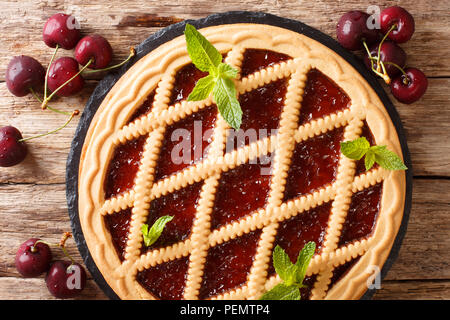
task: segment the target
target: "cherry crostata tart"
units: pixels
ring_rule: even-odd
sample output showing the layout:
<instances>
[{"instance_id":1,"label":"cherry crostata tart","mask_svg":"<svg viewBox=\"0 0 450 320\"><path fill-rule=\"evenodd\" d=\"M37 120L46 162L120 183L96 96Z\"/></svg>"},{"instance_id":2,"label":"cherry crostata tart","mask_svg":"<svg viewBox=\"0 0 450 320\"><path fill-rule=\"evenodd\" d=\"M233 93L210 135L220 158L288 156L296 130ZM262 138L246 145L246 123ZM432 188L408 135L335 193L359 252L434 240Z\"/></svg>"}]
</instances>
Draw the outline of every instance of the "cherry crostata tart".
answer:
<instances>
[{"instance_id":1,"label":"cherry crostata tart","mask_svg":"<svg viewBox=\"0 0 450 320\"><path fill-rule=\"evenodd\" d=\"M79 170L79 217L86 243L96 265L111 288L121 299L258 299L281 281L273 266L272 253L276 245L282 247L293 262L305 244L311 241L316 244L316 250L307 270L301 294L302 299L358 299L364 294L374 266L381 268L387 259L402 220L405 197L405 171L389 171L377 165L366 171L363 160L352 160L342 155L341 142L364 137L373 145L383 145L401 156L401 148L395 128L381 100L361 75L335 52L309 37L283 28L259 24L230 24L204 28L199 31L222 53L223 61L239 71L234 81L242 114L240 130L236 131L224 120L211 96L199 101L189 101L188 97L197 82L208 74L196 68L189 57L184 36L177 37L144 56L123 75L104 99L92 121L84 143ZM148 246L144 244L142 225L154 225L157 218L172 215L158 239Z\"/></svg>"}]
</instances>

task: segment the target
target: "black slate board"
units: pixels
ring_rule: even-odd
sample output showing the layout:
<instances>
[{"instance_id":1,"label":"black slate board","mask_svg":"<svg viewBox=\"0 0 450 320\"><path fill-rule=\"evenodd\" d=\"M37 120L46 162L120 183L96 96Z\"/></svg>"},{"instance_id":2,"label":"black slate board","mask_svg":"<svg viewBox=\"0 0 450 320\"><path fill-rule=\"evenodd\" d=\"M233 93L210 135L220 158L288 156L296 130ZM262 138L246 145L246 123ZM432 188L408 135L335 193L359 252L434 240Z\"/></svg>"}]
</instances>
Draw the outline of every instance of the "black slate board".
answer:
<instances>
[{"instance_id":1,"label":"black slate board","mask_svg":"<svg viewBox=\"0 0 450 320\"><path fill-rule=\"evenodd\" d=\"M400 228L389 256L381 271L381 280L384 278L396 259L407 228L411 206L412 190L412 166L409 152L400 117L383 89L373 74L369 72L359 59L343 48L331 37L298 21L280 17L262 12L234 11L214 14L200 20L187 20L167 27L153 34L136 47L136 56L120 69L107 75L97 86L87 103L76 130L67 161L66 176L66 194L73 235L85 264L96 282L110 299L119 299L100 273L91 256L85 241L78 216L78 171L81 152L85 137L91 121L107 93L124 73L138 60L162 44L183 34L185 24L189 23L198 28L224 24L245 23L268 24L291 30L305 35L323 44L336 52L356 69L372 87L378 95L385 106L394 124L400 140L405 164L409 168L406 172L406 197L403 218ZM368 289L361 299L365 300L371 299L376 289Z\"/></svg>"}]
</instances>

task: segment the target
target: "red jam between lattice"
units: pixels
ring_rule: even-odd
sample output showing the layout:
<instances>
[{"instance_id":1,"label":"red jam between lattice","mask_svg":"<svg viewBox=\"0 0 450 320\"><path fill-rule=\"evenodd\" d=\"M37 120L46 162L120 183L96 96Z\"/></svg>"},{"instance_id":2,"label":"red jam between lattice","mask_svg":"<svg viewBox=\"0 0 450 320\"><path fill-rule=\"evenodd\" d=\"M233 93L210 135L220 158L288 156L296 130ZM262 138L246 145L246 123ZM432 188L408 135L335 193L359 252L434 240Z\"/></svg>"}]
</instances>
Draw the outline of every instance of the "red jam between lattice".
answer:
<instances>
[{"instance_id":1,"label":"red jam between lattice","mask_svg":"<svg viewBox=\"0 0 450 320\"><path fill-rule=\"evenodd\" d=\"M286 181L283 201L287 202L330 185L335 181L340 157L340 143L343 139L345 127L339 127L297 143L294 148ZM216 230L226 225L240 220L266 206L270 190L272 174L261 174L263 167L271 168L257 160L256 164L243 164L220 174L211 215L211 230ZM208 157L208 147L211 143L217 117L217 106L211 105L167 127L155 169L155 181L160 181ZM245 285L253 262L261 232L259 229L208 248L199 295L199 299L205 299ZM200 181L155 199L151 201L146 223L150 226L162 215L171 215L175 218L167 224L160 238L148 248L142 244L142 254L158 248L166 247L189 239L204 181ZM281 245L294 263L301 248L309 241L316 242L318 254L321 249L327 229L333 201L332 200L280 222L273 246ZM239 99L243 113L241 129L266 129L269 136L278 129L289 81L283 78L240 95ZM350 99L335 83L318 70L314 69L308 71L298 124L303 126L312 120L345 110L350 107ZM104 184L106 200L118 196L132 189L147 135L117 146L111 158ZM137 272L136 280L152 295L161 299L182 299L186 281L190 257L182 257ZM382 183L354 193L339 242L341 246L370 235L374 227L380 206ZM128 237L132 208L105 215L105 222L119 257L123 261ZM262 69L290 59L287 55L266 50L248 49L244 54L241 70L241 77L245 77ZM206 75L190 63L177 72L170 100L171 105L186 99L198 80ZM178 128L192 135L189 141L191 153L189 163L174 163L172 153L178 142L171 139ZM154 95L154 91L131 118L131 122L151 111ZM305 279L306 288L301 289L302 298L307 300L318 275L312 275ZM331 281L335 284L352 265L354 260L335 269ZM201 139L194 139L194 126L198 122L203 132L210 130L210 134ZM361 133L374 145L374 137L366 123ZM356 166L356 176L365 173L364 163L358 162ZM253 142L248 140L238 145L234 140L230 140L234 147L228 152ZM271 261L268 267L268 277L274 275L275 271Z\"/></svg>"}]
</instances>

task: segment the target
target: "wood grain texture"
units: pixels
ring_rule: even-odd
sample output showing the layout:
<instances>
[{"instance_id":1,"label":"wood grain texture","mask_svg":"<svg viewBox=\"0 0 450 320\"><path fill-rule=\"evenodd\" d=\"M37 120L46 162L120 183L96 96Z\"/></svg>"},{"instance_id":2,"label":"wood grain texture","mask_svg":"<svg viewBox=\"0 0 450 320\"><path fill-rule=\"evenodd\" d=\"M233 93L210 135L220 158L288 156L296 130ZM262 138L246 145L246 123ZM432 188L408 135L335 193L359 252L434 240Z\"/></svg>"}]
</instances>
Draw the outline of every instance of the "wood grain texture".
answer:
<instances>
[{"instance_id":1,"label":"wood grain texture","mask_svg":"<svg viewBox=\"0 0 450 320\"><path fill-rule=\"evenodd\" d=\"M380 290L379 288L373 297L374 300L450 300L450 281L444 280L446 281L395 281L383 282Z\"/></svg>"},{"instance_id":2,"label":"wood grain texture","mask_svg":"<svg viewBox=\"0 0 450 320\"><path fill-rule=\"evenodd\" d=\"M411 105L398 104L389 92L389 88L383 85L398 110L406 132L414 169L413 204L408 229L397 259L373 299L450 299L449 237L450 181L450 89L450 67L446 58L450 50L450 4L447 0L423 1L406 0L400 4L413 14L416 24L416 31L411 41L402 45L408 55L407 65L421 68L430 78L428 91L421 100ZM45 132L63 124L67 117L40 109L39 105L32 97L16 98L9 93L4 82L5 69L12 56L22 54L31 55L46 65L53 51L42 42L42 28L47 18L57 12L73 13L81 23L83 34L100 33L109 40L114 50L114 62L119 62L128 55L130 46L137 45L155 31L184 19L198 19L213 13L234 10L262 11L301 21L335 38L335 26L341 14L352 9L366 10L369 3L353 0L343 2L288 0L250 0L245 2L236 0L188 0L130 1L126 3L116 0L90 2L85 0L59 1L0 1L0 28L2 44L0 48L0 125L12 125L18 127L25 137ZM43 277L32 279L21 278L14 267L14 256L19 244L32 236L41 237L51 242L58 242L62 232L70 230L65 194L65 169L67 154L78 121L77 117L68 127L50 137L28 141L29 154L23 163L15 167L0 169L0 299L53 299L46 289ZM51 105L62 110L82 109L102 75L91 75L85 89L78 96L54 100ZM80 299L107 299L89 275L87 285ZM78 262L82 261L74 242L69 239L68 250ZM382 1L377 3L381 8L398 5L398 1ZM72 55L71 51L61 50L57 56ZM62 252L54 250L56 258L63 258Z\"/></svg>"},{"instance_id":3,"label":"wood grain texture","mask_svg":"<svg viewBox=\"0 0 450 320\"><path fill-rule=\"evenodd\" d=\"M440 194L439 190L448 190L450 186L450 180L438 180L416 179L413 184L413 205L407 232L397 260L382 283L389 287L391 282L400 283L415 283L426 280L433 281L450 279L450 257L448 256L450 225L441 223L447 219L450 193ZM17 283L29 282L29 286L38 292L39 288L33 287L40 284L33 279L22 279L15 269L14 262L14 255L19 245L31 235L42 238L53 243L57 243L63 232L70 230L70 223L65 202L65 184L36 185L5 184L0 186L0 253L0 288L2 283L11 284L16 278ZM68 240L69 253L78 261L82 261L73 241ZM16 298L20 294L0 289L0 299L10 298L12 293ZM56 258L63 258L62 252L54 249ZM89 291L82 296L87 299L95 296ZM46 297L46 288L40 285L41 294ZM450 300L450 292L441 294ZM400 290L400 286L396 285L391 290ZM387 292L379 298L389 298Z\"/></svg>"},{"instance_id":4,"label":"wood grain texture","mask_svg":"<svg viewBox=\"0 0 450 320\"><path fill-rule=\"evenodd\" d=\"M80 22L84 34L96 32L104 35L111 43L115 51L117 61L127 56L130 46L138 44L159 28L184 19L198 19L213 13L235 10L262 11L301 21L326 33L335 38L335 26L341 14L352 9L367 10L369 3L353 0L342 3L329 1L275 0L251 0L247 1L233 0L219 1L215 0L175 1L162 0L158 1L128 1L125 6L121 0L87 2L85 1L30 1L23 5L21 1L1 1L0 27L3 43L0 49L0 79L4 79L4 71L9 59L15 54L31 54L43 63L48 63L52 51L42 41L42 29L46 19L54 13L63 12L74 14ZM413 15L416 23L416 31L411 41L401 46L408 52L408 65L422 68L428 76L450 76L450 65L442 57L450 51L450 27L449 5L447 0L426 1L402 0L402 6L408 9ZM398 3L394 1L384 1L376 3L382 8ZM63 49L60 54L68 54Z\"/></svg>"}]
</instances>

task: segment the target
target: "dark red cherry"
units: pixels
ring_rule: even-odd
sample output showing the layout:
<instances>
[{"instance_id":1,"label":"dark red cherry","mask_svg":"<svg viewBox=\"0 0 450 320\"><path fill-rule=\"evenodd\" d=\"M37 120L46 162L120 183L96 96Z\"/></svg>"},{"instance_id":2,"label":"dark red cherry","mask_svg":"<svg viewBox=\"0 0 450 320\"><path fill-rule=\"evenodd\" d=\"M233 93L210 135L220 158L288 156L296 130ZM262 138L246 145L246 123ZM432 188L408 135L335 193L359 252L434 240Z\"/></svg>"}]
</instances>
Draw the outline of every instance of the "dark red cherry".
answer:
<instances>
[{"instance_id":1,"label":"dark red cherry","mask_svg":"<svg viewBox=\"0 0 450 320\"><path fill-rule=\"evenodd\" d=\"M113 51L111 46L109 42L103 37L99 35L93 34L95 35L89 35L82 38L77 45L75 49L75 58L79 64L84 66L88 63L90 59L93 59L92 63L89 66L89 68L94 69L102 69L107 67L111 63Z\"/></svg>"},{"instance_id":2,"label":"dark red cherry","mask_svg":"<svg viewBox=\"0 0 450 320\"><path fill-rule=\"evenodd\" d=\"M15 258L15 264L16 268L21 275L25 277L36 277L47 271L49 269L52 258L52 254L50 248L47 244L41 242L35 243L40 239L32 238L22 243L17 252Z\"/></svg>"},{"instance_id":3,"label":"dark red cherry","mask_svg":"<svg viewBox=\"0 0 450 320\"><path fill-rule=\"evenodd\" d=\"M81 293L85 286L86 282L86 273L83 267L78 263L73 263L69 261L57 260L52 263L46 277L46 284L50 293L57 298L64 299L74 298Z\"/></svg>"},{"instance_id":4,"label":"dark red cherry","mask_svg":"<svg viewBox=\"0 0 450 320\"><path fill-rule=\"evenodd\" d=\"M415 30L415 24L414 19L410 13L403 8L398 6L394 6L385 9L381 11L380 18L380 24L381 30L385 35L393 25L397 26L389 33L388 38L398 43L403 43L409 40L412 36Z\"/></svg>"},{"instance_id":5,"label":"dark red cherry","mask_svg":"<svg viewBox=\"0 0 450 320\"><path fill-rule=\"evenodd\" d=\"M395 43L391 41L384 41L381 45L380 54L380 58L382 62L390 62L394 63L402 68L405 66L407 56L405 51L399 46ZM402 72L396 67L387 63L385 63L386 72L391 78L396 76ZM373 58L378 56L379 42L378 44L372 45L369 50ZM365 63L368 68L371 69L370 59L366 53L364 60ZM374 61L374 66L376 66L376 61Z\"/></svg>"},{"instance_id":6,"label":"dark red cherry","mask_svg":"<svg viewBox=\"0 0 450 320\"><path fill-rule=\"evenodd\" d=\"M392 93L397 100L401 102L406 104L410 104L420 99L426 91L428 86L428 82L427 78L423 72L418 69L414 68L405 69L406 76L402 74L394 79L393 80L390 85Z\"/></svg>"},{"instance_id":7,"label":"dark red cherry","mask_svg":"<svg viewBox=\"0 0 450 320\"><path fill-rule=\"evenodd\" d=\"M48 82L48 88L53 92L79 72L79 67L78 63L74 58L70 57L61 57L52 63L49 69ZM57 91L56 95L63 97L71 96L79 92L83 89L84 84L84 80L80 74L71 81L59 90Z\"/></svg>"},{"instance_id":8,"label":"dark red cherry","mask_svg":"<svg viewBox=\"0 0 450 320\"><path fill-rule=\"evenodd\" d=\"M341 16L338 22L337 27L337 37L340 44L345 48L349 50L358 50L363 48L363 40L369 45L379 40L379 33L377 29L369 29L367 25L367 21L370 16L366 13L361 11L350 11Z\"/></svg>"},{"instance_id":9,"label":"dark red cherry","mask_svg":"<svg viewBox=\"0 0 450 320\"><path fill-rule=\"evenodd\" d=\"M18 164L24 160L27 154L27 147L24 141L18 141L22 139L21 133L17 128L10 126L0 128L0 166L5 167L9 167Z\"/></svg>"},{"instance_id":10,"label":"dark red cherry","mask_svg":"<svg viewBox=\"0 0 450 320\"><path fill-rule=\"evenodd\" d=\"M22 55L20 56L16 56L12 58L7 67L5 77L8 90L14 95L20 97L24 96L30 93L30 89L38 92L42 87L45 80L45 69L37 60L28 56Z\"/></svg>"},{"instance_id":11,"label":"dark red cherry","mask_svg":"<svg viewBox=\"0 0 450 320\"><path fill-rule=\"evenodd\" d=\"M43 33L43 40L47 46L55 48L57 44L61 48L69 50L74 48L78 42L81 36L80 30L80 26L78 22L74 16L69 15L61 13L57 13L48 19L44 26Z\"/></svg>"}]
</instances>

